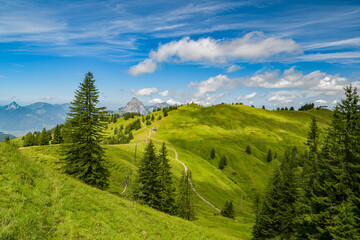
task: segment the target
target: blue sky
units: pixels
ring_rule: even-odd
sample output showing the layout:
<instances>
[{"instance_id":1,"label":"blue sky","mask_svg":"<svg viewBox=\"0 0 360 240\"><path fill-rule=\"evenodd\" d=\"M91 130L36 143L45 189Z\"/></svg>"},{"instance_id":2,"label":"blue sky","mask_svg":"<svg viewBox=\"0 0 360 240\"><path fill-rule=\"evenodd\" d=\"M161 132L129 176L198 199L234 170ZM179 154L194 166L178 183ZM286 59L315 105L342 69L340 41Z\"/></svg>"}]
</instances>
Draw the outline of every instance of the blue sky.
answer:
<instances>
[{"instance_id":1,"label":"blue sky","mask_svg":"<svg viewBox=\"0 0 360 240\"><path fill-rule=\"evenodd\" d=\"M260 107L264 104L269 109L285 106L298 106L307 102L331 106L343 96L342 88L350 83L360 88L360 1L170 1L91 1L26 1L18 0L0 1L0 106L15 101L22 105L40 101L52 103L63 103L71 101L75 90L87 71L93 72L97 80L97 85L101 92L101 103L111 109L123 106L135 95L147 105L164 101L172 104L192 102L208 105L224 102L242 102Z\"/></svg>"}]
</instances>

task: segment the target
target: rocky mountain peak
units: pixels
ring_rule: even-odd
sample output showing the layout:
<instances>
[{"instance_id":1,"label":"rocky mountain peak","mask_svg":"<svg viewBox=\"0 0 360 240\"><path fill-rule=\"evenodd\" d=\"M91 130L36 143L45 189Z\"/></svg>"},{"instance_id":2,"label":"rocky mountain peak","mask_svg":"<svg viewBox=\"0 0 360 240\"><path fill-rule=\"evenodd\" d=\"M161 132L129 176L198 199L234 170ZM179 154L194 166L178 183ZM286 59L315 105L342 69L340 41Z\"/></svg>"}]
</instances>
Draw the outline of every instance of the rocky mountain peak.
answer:
<instances>
[{"instance_id":1,"label":"rocky mountain peak","mask_svg":"<svg viewBox=\"0 0 360 240\"><path fill-rule=\"evenodd\" d=\"M21 107L14 101L10 103L6 108L6 110L15 110Z\"/></svg>"},{"instance_id":2,"label":"rocky mountain peak","mask_svg":"<svg viewBox=\"0 0 360 240\"><path fill-rule=\"evenodd\" d=\"M130 102L128 102L126 106L122 109L121 110L125 112L135 112L139 113L143 115L145 115L149 112L147 110L141 101L140 102L137 98L133 97Z\"/></svg>"}]
</instances>

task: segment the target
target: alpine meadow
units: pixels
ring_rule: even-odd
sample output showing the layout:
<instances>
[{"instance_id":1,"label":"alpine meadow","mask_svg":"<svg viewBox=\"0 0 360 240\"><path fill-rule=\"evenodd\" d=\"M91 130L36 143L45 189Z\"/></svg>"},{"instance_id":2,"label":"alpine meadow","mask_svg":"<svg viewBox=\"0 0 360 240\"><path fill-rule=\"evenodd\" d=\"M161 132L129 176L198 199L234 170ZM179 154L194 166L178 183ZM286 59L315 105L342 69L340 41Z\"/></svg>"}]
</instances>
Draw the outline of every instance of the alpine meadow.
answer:
<instances>
[{"instance_id":1,"label":"alpine meadow","mask_svg":"<svg viewBox=\"0 0 360 240\"><path fill-rule=\"evenodd\" d=\"M46 239L148 239L337 240L360 240L360 102L359 89L360 5L358 1L263 1L259 0L193 1L71 1L47 2L35 0L0 1L0 240Z\"/></svg>"}]
</instances>

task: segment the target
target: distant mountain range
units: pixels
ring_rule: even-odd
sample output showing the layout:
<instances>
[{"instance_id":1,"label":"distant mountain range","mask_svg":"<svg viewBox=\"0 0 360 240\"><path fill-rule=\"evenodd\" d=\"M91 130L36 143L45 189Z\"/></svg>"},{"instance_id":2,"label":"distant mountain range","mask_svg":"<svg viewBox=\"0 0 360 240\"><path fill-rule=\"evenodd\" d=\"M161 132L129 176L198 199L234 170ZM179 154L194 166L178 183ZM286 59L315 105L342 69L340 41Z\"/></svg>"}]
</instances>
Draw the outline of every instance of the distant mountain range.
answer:
<instances>
[{"instance_id":1,"label":"distant mountain range","mask_svg":"<svg viewBox=\"0 0 360 240\"><path fill-rule=\"evenodd\" d=\"M5 136L9 136L10 139L12 139L16 137L10 134L6 134L2 132L0 132L0 142L4 141L5 137Z\"/></svg>"},{"instance_id":2,"label":"distant mountain range","mask_svg":"<svg viewBox=\"0 0 360 240\"><path fill-rule=\"evenodd\" d=\"M161 103L158 103L152 106L144 106L142 102L137 99L138 98L133 97L130 102L128 102L126 106L122 108L119 108L120 113L130 112L134 112L139 113L143 115L145 115L152 112L153 110L154 109L166 107L171 106L165 102Z\"/></svg>"},{"instance_id":3,"label":"distant mountain range","mask_svg":"<svg viewBox=\"0 0 360 240\"><path fill-rule=\"evenodd\" d=\"M52 104L41 102L36 103L26 106L20 106L15 102L13 102L8 105L0 106L0 131L17 136L23 135L29 131L38 131L45 127L48 129L52 128L57 125L64 122L69 108L69 104Z\"/></svg>"},{"instance_id":4,"label":"distant mountain range","mask_svg":"<svg viewBox=\"0 0 360 240\"><path fill-rule=\"evenodd\" d=\"M58 124L65 123L66 115L69 110L70 103L60 104L51 104L42 102L38 102L27 106L19 106L16 102L12 102L8 105L0 106L0 132L17 136L23 135L30 131L39 131L43 128L50 129ZM152 106L144 106L143 103L134 97L125 107L119 109L119 113L122 114L126 112L136 112L145 115L153 111L153 109L171 106L165 102L156 104Z\"/></svg>"}]
</instances>

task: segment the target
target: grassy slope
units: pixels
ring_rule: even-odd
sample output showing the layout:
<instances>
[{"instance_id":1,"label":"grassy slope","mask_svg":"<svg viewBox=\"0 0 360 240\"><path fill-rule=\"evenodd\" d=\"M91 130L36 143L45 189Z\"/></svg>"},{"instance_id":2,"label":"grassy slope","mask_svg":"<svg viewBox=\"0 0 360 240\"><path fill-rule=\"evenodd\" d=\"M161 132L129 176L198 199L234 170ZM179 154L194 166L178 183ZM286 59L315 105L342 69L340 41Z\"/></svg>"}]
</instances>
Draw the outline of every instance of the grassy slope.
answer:
<instances>
[{"instance_id":1,"label":"grassy slope","mask_svg":"<svg viewBox=\"0 0 360 240\"><path fill-rule=\"evenodd\" d=\"M37 163L21 154L14 147L0 143L0 239L145 239L222 239L231 238L221 233L199 227L187 221L167 215L118 197L110 193L93 188L59 173L46 165Z\"/></svg>"},{"instance_id":2,"label":"grassy slope","mask_svg":"<svg viewBox=\"0 0 360 240\"><path fill-rule=\"evenodd\" d=\"M332 113L326 110L301 112L293 111L270 111L252 108L247 106L239 106L219 105L205 108L194 105L187 105L175 111L171 111L168 116L148 127L157 126L158 132L151 135L156 141L157 148L159 148L158 142L164 141L176 149L179 155L179 159L185 163L193 173L193 181L197 191L220 209L228 199L235 203L235 209L237 213L237 222L218 216L214 210L196 198L196 209L198 214L196 224L216 229L223 233L249 240L252 222L254 218L253 211L254 193L262 191L272 170L277 164L277 159L268 164L265 160L268 149L278 153L279 160L284 150L292 146L303 147L303 143L306 139L307 125L315 116L322 127L326 126L326 122ZM109 192L119 195L123 191L126 175L130 172L130 180L129 191L131 191L134 171L137 167L137 162L142 156L146 144L143 140L149 135L149 128L142 128L135 132L133 142L137 142L137 160L134 164L134 156L135 144L105 146L112 177ZM23 152L37 160L55 168L58 157L58 146L25 148ZM183 170L182 166L174 160L174 153L169 151L174 173L177 181ZM118 122L109 124L107 134L112 135L115 127L125 126L136 118L125 121L121 118ZM227 156L229 165L222 171L217 168L221 155ZM209 159L211 147L215 148L217 157L213 160ZM246 154L244 150L248 143L252 148L252 155ZM243 194L243 209L240 213L239 196ZM157 111L156 117L162 113Z\"/></svg>"}]
</instances>

